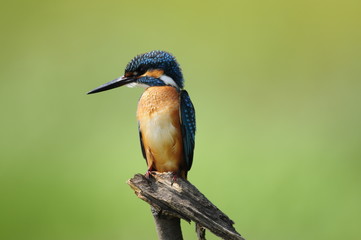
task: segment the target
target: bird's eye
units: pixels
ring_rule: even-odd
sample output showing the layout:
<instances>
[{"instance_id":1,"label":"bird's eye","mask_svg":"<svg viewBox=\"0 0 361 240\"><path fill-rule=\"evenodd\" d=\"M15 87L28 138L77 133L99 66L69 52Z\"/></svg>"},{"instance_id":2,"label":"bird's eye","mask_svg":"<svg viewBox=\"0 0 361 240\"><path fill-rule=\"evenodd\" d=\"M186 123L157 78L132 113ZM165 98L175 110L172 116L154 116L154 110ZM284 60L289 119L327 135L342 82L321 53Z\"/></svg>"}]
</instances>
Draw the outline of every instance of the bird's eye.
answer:
<instances>
[{"instance_id":1,"label":"bird's eye","mask_svg":"<svg viewBox=\"0 0 361 240\"><path fill-rule=\"evenodd\" d=\"M138 68L137 70L133 72L133 76L137 76L136 77L143 75L146 71L142 68Z\"/></svg>"}]
</instances>

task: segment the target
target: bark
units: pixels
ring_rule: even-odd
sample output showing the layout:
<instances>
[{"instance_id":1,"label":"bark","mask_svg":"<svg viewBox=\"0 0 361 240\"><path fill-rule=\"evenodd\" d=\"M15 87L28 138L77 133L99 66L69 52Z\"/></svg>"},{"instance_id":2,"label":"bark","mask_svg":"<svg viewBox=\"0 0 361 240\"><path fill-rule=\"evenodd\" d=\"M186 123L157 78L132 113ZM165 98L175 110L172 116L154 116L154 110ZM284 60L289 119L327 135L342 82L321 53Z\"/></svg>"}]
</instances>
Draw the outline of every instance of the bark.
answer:
<instances>
[{"instance_id":1,"label":"bark","mask_svg":"<svg viewBox=\"0 0 361 240\"><path fill-rule=\"evenodd\" d=\"M196 223L196 231L199 239L205 239L205 234L204 229L207 229L216 235L224 239L235 240L244 240L233 226L234 222L226 215L222 212L213 204L193 185L188 181L182 178L177 178L174 182L174 175L171 173L152 173L148 179L141 174L137 174L127 182L139 198L145 201L152 206L152 212L156 223L156 227L158 234L160 240L183 239L182 237L179 218L183 219L189 222L192 221Z\"/></svg>"}]
</instances>

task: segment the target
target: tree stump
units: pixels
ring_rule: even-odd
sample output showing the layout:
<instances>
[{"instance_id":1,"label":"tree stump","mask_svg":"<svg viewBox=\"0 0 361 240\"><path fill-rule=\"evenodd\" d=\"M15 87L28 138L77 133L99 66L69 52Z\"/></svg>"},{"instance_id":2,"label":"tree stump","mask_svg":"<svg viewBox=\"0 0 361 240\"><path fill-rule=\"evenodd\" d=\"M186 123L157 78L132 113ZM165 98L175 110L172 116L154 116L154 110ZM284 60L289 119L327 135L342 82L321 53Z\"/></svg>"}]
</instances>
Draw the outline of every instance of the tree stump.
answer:
<instances>
[{"instance_id":1,"label":"tree stump","mask_svg":"<svg viewBox=\"0 0 361 240\"><path fill-rule=\"evenodd\" d=\"M133 178L126 181L134 191L137 196L151 205L154 218L156 223L156 227L158 234L160 240L174 240L183 239L180 226L180 218L189 222L192 221L196 223L196 230L199 239L205 239L205 229L207 229L216 235L224 239L235 240L244 240L241 235L237 232L233 226L234 222L226 215L222 212L213 204L193 185L188 181L182 178L177 178L174 182L174 175L171 173L161 173L153 172L148 179L143 174L136 174Z\"/></svg>"}]
</instances>

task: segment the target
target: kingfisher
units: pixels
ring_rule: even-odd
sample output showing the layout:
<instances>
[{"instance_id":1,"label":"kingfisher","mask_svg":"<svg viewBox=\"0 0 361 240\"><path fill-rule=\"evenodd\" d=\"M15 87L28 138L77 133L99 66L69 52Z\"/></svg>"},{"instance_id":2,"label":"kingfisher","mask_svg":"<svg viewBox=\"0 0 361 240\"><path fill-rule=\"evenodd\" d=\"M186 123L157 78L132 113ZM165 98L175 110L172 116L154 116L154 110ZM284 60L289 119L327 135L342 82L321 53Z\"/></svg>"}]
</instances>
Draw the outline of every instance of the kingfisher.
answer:
<instances>
[{"instance_id":1,"label":"kingfisher","mask_svg":"<svg viewBox=\"0 0 361 240\"><path fill-rule=\"evenodd\" d=\"M196 121L195 120L195 109L187 91L184 88L184 78L180 67L174 56L168 52L156 50L135 56L127 65L123 76L102 85L87 93L92 94L123 86L136 87L136 86L146 88L138 102L137 113L138 127L142 152L147 164L146 178L150 176L151 172L172 172L175 177L187 178L187 174L192 165L195 142Z\"/></svg>"}]
</instances>

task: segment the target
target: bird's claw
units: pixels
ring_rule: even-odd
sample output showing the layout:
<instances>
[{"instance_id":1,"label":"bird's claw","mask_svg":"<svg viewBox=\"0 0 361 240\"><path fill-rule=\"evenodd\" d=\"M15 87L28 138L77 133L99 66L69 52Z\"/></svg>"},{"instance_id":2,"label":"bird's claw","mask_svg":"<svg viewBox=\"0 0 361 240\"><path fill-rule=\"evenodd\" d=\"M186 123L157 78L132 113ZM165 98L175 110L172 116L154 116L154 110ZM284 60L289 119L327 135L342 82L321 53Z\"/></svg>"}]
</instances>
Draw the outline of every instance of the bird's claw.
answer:
<instances>
[{"instance_id":1,"label":"bird's claw","mask_svg":"<svg viewBox=\"0 0 361 240\"><path fill-rule=\"evenodd\" d=\"M177 172L173 172L172 174L173 176L171 181L171 185L172 187L173 183L177 181L178 177L180 177L180 174Z\"/></svg>"},{"instance_id":2,"label":"bird's claw","mask_svg":"<svg viewBox=\"0 0 361 240\"><path fill-rule=\"evenodd\" d=\"M152 173L152 171L148 170L147 170L145 174L145 178L148 179L149 179Z\"/></svg>"}]
</instances>

